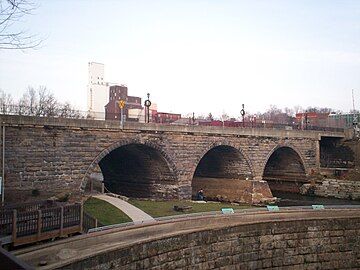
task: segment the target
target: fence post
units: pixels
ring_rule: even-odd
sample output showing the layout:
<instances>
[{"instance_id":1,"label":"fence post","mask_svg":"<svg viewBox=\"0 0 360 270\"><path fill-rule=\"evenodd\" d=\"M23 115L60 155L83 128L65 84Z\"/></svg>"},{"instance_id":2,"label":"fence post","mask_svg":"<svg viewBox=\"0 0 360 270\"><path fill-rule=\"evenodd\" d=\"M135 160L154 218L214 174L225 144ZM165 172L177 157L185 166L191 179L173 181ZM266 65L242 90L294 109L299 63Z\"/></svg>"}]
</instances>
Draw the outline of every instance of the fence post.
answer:
<instances>
[{"instance_id":1,"label":"fence post","mask_svg":"<svg viewBox=\"0 0 360 270\"><path fill-rule=\"evenodd\" d=\"M105 186L104 187L104 182L102 182L101 185L101 193L104 194Z\"/></svg>"},{"instance_id":2,"label":"fence post","mask_svg":"<svg viewBox=\"0 0 360 270\"><path fill-rule=\"evenodd\" d=\"M81 201L80 206L80 226L79 224L80 228L80 232L83 232L83 214L84 216L83 208L83 204Z\"/></svg>"},{"instance_id":3,"label":"fence post","mask_svg":"<svg viewBox=\"0 0 360 270\"><path fill-rule=\"evenodd\" d=\"M99 227L98 226L98 221L95 217L95 228Z\"/></svg>"},{"instance_id":4,"label":"fence post","mask_svg":"<svg viewBox=\"0 0 360 270\"><path fill-rule=\"evenodd\" d=\"M41 235L42 225L42 211L40 210L38 210L38 220L37 224L38 228L37 236L39 239Z\"/></svg>"},{"instance_id":5,"label":"fence post","mask_svg":"<svg viewBox=\"0 0 360 270\"><path fill-rule=\"evenodd\" d=\"M15 242L16 241L17 233L17 210L13 210L12 228L12 242Z\"/></svg>"},{"instance_id":6,"label":"fence post","mask_svg":"<svg viewBox=\"0 0 360 270\"><path fill-rule=\"evenodd\" d=\"M59 208L61 209L60 222L60 237L64 236L63 235L64 215L64 207L62 206Z\"/></svg>"}]
</instances>

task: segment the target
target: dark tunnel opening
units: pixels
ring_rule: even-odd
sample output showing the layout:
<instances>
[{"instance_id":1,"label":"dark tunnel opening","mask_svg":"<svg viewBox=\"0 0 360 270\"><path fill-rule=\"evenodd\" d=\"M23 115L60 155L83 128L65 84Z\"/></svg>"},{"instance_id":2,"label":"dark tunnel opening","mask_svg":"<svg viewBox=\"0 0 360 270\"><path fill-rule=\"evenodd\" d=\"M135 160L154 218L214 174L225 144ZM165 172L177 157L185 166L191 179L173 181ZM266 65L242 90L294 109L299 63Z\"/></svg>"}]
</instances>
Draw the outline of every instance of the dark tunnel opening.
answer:
<instances>
[{"instance_id":1,"label":"dark tunnel opening","mask_svg":"<svg viewBox=\"0 0 360 270\"><path fill-rule=\"evenodd\" d=\"M138 198L161 198L165 199L173 197L176 197L175 184L175 178L174 173L161 153L157 149L141 144L129 144L118 148L112 151L99 162L100 167L102 172L106 189L111 192L129 197Z\"/></svg>"},{"instance_id":2,"label":"dark tunnel opening","mask_svg":"<svg viewBox=\"0 0 360 270\"><path fill-rule=\"evenodd\" d=\"M196 197L196 193L202 188L206 194L210 199L223 200L228 200L237 196L238 192L239 184L242 180L249 180L253 178L250 166L240 151L235 148L228 146L216 146L207 152L200 161L195 171L192 182L192 193L193 197ZM240 187L242 190L243 186Z\"/></svg>"},{"instance_id":3,"label":"dark tunnel opening","mask_svg":"<svg viewBox=\"0 0 360 270\"><path fill-rule=\"evenodd\" d=\"M284 192L299 193L299 189L302 184L306 181L306 174L304 166L302 161L298 153L289 147L281 147L272 153L266 164L263 176L263 180L267 181L272 192Z\"/></svg>"}]
</instances>

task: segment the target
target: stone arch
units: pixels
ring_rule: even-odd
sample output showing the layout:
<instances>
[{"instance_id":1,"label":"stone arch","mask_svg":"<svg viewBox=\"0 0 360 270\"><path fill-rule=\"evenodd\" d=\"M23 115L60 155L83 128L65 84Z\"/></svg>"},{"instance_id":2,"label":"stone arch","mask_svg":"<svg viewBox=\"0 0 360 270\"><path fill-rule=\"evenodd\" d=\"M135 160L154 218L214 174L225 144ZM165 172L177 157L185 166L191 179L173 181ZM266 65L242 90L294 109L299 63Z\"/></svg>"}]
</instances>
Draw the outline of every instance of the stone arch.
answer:
<instances>
[{"instance_id":1,"label":"stone arch","mask_svg":"<svg viewBox=\"0 0 360 270\"><path fill-rule=\"evenodd\" d=\"M196 160L195 167L192 171L192 180L191 184L192 194L196 198L197 191L203 189L206 197L210 200L230 201L247 202L251 202L252 182L254 175L253 168L251 162L243 152L239 149L238 145L224 141L218 141L210 144L206 148Z\"/></svg>"},{"instance_id":2,"label":"stone arch","mask_svg":"<svg viewBox=\"0 0 360 270\"><path fill-rule=\"evenodd\" d=\"M295 152L299 157L304 167L305 173L308 174L308 167L304 160L305 160L303 156L299 150L294 145L290 144L278 144L280 145L276 145L268 154L265 160L262 164L261 169L261 173L262 177L263 177L266 165L273 154L275 152L279 149L282 148L289 148Z\"/></svg>"},{"instance_id":3,"label":"stone arch","mask_svg":"<svg viewBox=\"0 0 360 270\"><path fill-rule=\"evenodd\" d=\"M243 156L249 167L251 172L252 176L255 176L254 166L253 165L250 158L246 155L246 153L234 143L227 141L223 140L225 141L216 141L206 146L206 148L202 150L201 154L197 156L194 162L194 165L190 171L191 175L191 180L194 175L196 170L196 169L203 158L209 151L219 146L226 146L231 147L235 149Z\"/></svg>"},{"instance_id":4,"label":"stone arch","mask_svg":"<svg viewBox=\"0 0 360 270\"><path fill-rule=\"evenodd\" d=\"M114 143L102 151L96 156L87 169L85 175L82 180L80 188L83 192L91 174L96 166L100 165L101 161L102 161L112 153L115 151L131 146L133 147L136 146L140 147L142 150L146 150L150 151L149 155L154 154L161 160L165 163L169 170L169 172L173 177L174 181L177 181L178 177L178 173L175 165L171 157L166 153L162 147L155 143L149 140L143 140L140 138L133 138L135 139L130 139L118 141L119 142ZM171 188L174 189L174 187Z\"/></svg>"},{"instance_id":5,"label":"stone arch","mask_svg":"<svg viewBox=\"0 0 360 270\"><path fill-rule=\"evenodd\" d=\"M272 191L289 192L298 193L301 185L306 182L307 174L307 166L302 155L300 151L293 146L288 144L283 145L278 145L271 150L264 162L262 168L262 178L267 181Z\"/></svg>"}]
</instances>

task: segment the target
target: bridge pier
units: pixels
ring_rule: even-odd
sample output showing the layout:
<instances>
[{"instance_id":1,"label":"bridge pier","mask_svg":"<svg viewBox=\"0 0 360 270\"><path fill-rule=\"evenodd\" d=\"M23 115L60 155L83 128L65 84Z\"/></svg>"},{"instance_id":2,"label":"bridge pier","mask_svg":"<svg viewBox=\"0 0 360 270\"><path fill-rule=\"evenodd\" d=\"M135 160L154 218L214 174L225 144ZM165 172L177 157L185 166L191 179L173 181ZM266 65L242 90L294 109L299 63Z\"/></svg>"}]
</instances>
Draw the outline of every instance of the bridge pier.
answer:
<instances>
[{"instance_id":1,"label":"bridge pier","mask_svg":"<svg viewBox=\"0 0 360 270\"><path fill-rule=\"evenodd\" d=\"M213 178L197 177L193 179L192 196L195 197L196 195L196 191L202 189L204 190L204 194L208 200L242 203L255 204L261 204L273 201L274 199L267 182L260 180L233 179L219 178Z\"/></svg>"}]
</instances>

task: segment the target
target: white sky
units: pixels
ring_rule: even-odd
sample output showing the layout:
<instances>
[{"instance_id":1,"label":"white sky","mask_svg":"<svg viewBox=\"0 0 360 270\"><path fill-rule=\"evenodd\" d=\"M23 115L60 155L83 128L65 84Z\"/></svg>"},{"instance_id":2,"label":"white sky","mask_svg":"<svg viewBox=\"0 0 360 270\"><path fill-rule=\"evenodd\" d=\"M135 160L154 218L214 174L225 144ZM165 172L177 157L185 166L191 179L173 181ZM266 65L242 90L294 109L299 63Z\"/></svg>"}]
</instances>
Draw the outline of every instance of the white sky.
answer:
<instances>
[{"instance_id":1,"label":"white sky","mask_svg":"<svg viewBox=\"0 0 360 270\"><path fill-rule=\"evenodd\" d=\"M246 110L251 112L264 111L272 104L279 107L308 106L329 107L345 111L352 109L351 89L354 89L356 106L360 109L360 1L311 1L221 1L171 0L157 1L79 0L42 0L33 16L29 17L20 26L45 38L43 46L37 50L30 50L25 52L4 50L0 52L0 88L15 98L19 98L29 85L33 86L46 85L60 101L69 101L80 109L86 110L87 62L92 61L105 63L105 77L107 81L127 84L131 95L143 97L150 91L152 101L158 104L159 110L183 113L196 113L220 115L223 111L238 118L242 103L245 103Z\"/></svg>"}]
</instances>

